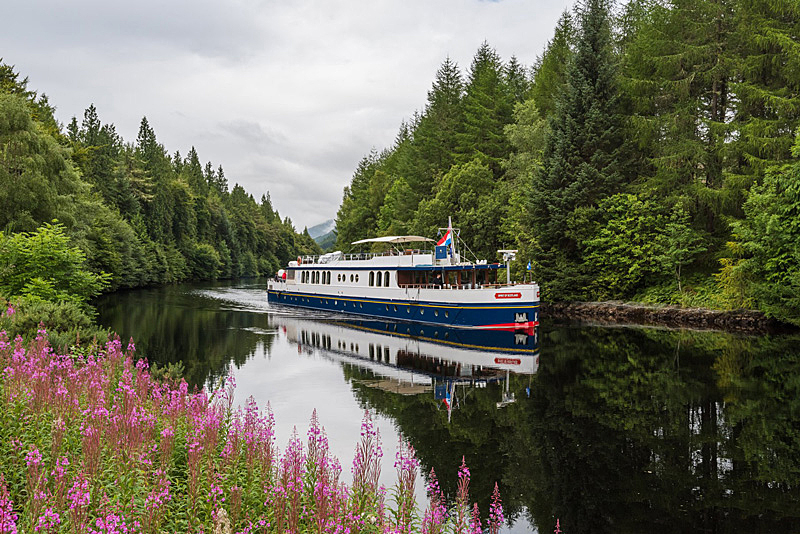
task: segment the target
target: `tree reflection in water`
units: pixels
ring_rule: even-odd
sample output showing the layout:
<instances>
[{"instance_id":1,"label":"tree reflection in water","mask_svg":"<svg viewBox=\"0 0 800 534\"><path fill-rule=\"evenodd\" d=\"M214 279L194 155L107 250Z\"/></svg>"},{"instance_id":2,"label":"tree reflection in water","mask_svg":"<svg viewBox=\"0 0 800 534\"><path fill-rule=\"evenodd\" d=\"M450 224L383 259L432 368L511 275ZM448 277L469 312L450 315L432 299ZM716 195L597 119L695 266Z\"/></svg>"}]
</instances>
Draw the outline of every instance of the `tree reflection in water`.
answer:
<instances>
[{"instance_id":1,"label":"tree reflection in water","mask_svg":"<svg viewBox=\"0 0 800 534\"><path fill-rule=\"evenodd\" d=\"M424 473L434 468L447 497L453 499L462 455L472 470L472 495L486 511L495 481L499 482L506 515L514 521L536 525L541 533L552 531L558 517L563 532L800 532L800 340L796 337L744 337L712 332L674 331L646 328L607 328L544 324L540 332L538 372L482 381L483 387L459 386L457 404L450 417L432 387L405 395L375 385L378 371L354 359L331 358L342 369L343 383L361 404L392 419L417 452ZM187 290L185 286L115 294L98 303L101 321L126 336L133 335L140 353L160 363L182 361L190 384L204 385L246 364L252 356L276 350L278 336L293 341L284 325L293 318L268 314L258 284L230 294L225 287ZM350 349L313 333L312 320L305 319L306 338L297 335L294 347L329 356L346 354ZM434 383L437 366L453 376L454 368L424 360L413 364ZM373 334L375 346L392 347L386 332ZM516 400L498 408L506 387ZM352 331L352 338L364 335L364 328ZM305 421L277 421L281 424L301 424Z\"/></svg>"}]
</instances>

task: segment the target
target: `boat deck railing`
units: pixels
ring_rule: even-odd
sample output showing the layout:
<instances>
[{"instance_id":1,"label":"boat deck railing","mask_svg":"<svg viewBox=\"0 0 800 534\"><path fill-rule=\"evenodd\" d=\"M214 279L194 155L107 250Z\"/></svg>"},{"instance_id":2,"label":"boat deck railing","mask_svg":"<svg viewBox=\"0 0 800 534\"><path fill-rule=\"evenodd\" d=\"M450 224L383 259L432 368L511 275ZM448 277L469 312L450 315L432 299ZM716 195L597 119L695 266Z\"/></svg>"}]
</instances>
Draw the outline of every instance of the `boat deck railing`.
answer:
<instances>
[{"instance_id":1,"label":"boat deck railing","mask_svg":"<svg viewBox=\"0 0 800 534\"><path fill-rule=\"evenodd\" d=\"M509 287L509 285L505 283L484 283L474 284L467 283L459 285L453 284L399 284L400 289L431 289L454 290L490 289L498 289L504 287ZM512 282L511 285L517 285L520 283Z\"/></svg>"},{"instance_id":2,"label":"boat deck railing","mask_svg":"<svg viewBox=\"0 0 800 534\"><path fill-rule=\"evenodd\" d=\"M393 249L382 253L346 253L336 252L320 255L304 255L299 257L301 260L300 265L318 265L330 263L334 261L362 261L380 257L415 255L429 255L433 252L428 250L414 249L397 250Z\"/></svg>"}]
</instances>

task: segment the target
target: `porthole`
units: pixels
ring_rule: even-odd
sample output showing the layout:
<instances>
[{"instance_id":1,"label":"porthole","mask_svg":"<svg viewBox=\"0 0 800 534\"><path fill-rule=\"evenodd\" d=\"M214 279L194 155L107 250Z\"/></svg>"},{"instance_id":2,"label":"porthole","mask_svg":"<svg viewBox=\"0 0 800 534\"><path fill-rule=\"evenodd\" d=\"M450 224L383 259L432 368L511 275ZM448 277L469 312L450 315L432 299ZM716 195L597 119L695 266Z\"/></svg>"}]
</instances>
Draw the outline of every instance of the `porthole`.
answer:
<instances>
[{"instance_id":1,"label":"porthole","mask_svg":"<svg viewBox=\"0 0 800 534\"><path fill-rule=\"evenodd\" d=\"M388 303L385 307L386 311L389 311L389 306Z\"/></svg>"},{"instance_id":2,"label":"porthole","mask_svg":"<svg viewBox=\"0 0 800 534\"><path fill-rule=\"evenodd\" d=\"M334 300L334 305L338 305L338 301L336 300Z\"/></svg>"},{"instance_id":3,"label":"porthole","mask_svg":"<svg viewBox=\"0 0 800 534\"><path fill-rule=\"evenodd\" d=\"M437 318L439 314L439 311L438 310L434 310L434 314Z\"/></svg>"},{"instance_id":4,"label":"porthole","mask_svg":"<svg viewBox=\"0 0 800 534\"><path fill-rule=\"evenodd\" d=\"M355 276L355 282L358 282L359 281L359 277L357 273Z\"/></svg>"},{"instance_id":5,"label":"porthole","mask_svg":"<svg viewBox=\"0 0 800 534\"><path fill-rule=\"evenodd\" d=\"M445 317L448 318L449 316L449 312L447 311L445 311Z\"/></svg>"},{"instance_id":6,"label":"porthole","mask_svg":"<svg viewBox=\"0 0 800 534\"><path fill-rule=\"evenodd\" d=\"M424 307L423 309L422 307L420 310L420 315L424 315L425 311Z\"/></svg>"},{"instance_id":7,"label":"porthole","mask_svg":"<svg viewBox=\"0 0 800 534\"><path fill-rule=\"evenodd\" d=\"M350 282L353 282L354 280L354 276L352 273L350 276Z\"/></svg>"},{"instance_id":8,"label":"porthole","mask_svg":"<svg viewBox=\"0 0 800 534\"><path fill-rule=\"evenodd\" d=\"M409 306L407 309L407 313L409 314L411 313L411 309Z\"/></svg>"},{"instance_id":9,"label":"porthole","mask_svg":"<svg viewBox=\"0 0 800 534\"><path fill-rule=\"evenodd\" d=\"M393 311L395 312L399 311L398 310L397 306L395 305L394 304Z\"/></svg>"}]
</instances>

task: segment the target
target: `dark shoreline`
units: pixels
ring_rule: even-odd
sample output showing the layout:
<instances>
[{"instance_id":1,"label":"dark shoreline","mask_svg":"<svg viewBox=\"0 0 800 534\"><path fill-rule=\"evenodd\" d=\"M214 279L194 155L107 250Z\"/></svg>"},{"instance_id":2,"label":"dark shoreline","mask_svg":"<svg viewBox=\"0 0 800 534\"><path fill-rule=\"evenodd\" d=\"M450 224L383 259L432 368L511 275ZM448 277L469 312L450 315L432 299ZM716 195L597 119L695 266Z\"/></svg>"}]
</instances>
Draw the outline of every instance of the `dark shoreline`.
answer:
<instances>
[{"instance_id":1,"label":"dark shoreline","mask_svg":"<svg viewBox=\"0 0 800 534\"><path fill-rule=\"evenodd\" d=\"M603 324L636 325L652 325L676 328L706 329L749 334L776 334L798 332L798 327L767 317L763 312L751 310L739 310L725 311L696 308L682 308L670 306L660 307L634 303L627 303L616 301L606 302L541 302L541 313L542 317L564 320L586 321Z\"/></svg>"}]
</instances>

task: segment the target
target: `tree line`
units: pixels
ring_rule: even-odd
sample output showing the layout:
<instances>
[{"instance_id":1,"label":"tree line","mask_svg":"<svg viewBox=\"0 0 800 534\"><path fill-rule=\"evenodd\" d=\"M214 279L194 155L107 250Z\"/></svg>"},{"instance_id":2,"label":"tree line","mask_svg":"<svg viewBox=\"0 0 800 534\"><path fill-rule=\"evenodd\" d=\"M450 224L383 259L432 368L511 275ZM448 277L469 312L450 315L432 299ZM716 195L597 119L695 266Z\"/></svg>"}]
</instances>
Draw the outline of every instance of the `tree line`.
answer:
<instances>
[{"instance_id":1,"label":"tree line","mask_svg":"<svg viewBox=\"0 0 800 534\"><path fill-rule=\"evenodd\" d=\"M88 311L87 301L100 292L173 282L270 275L297 255L320 251L307 232L297 233L289 218L282 218L266 193L258 202L237 183L231 188L221 165L203 164L193 146L185 156L176 151L172 156L158 140L152 125L143 117L135 142L125 142L112 124L103 124L94 105L87 107L81 121L74 117L65 129L56 120L47 96L28 89L28 80L0 60L0 207L0 295L6 299L24 298L27 305L70 301Z\"/></svg>"},{"instance_id":2,"label":"tree line","mask_svg":"<svg viewBox=\"0 0 800 534\"><path fill-rule=\"evenodd\" d=\"M487 42L480 46L466 74L448 57L437 72L423 109L402 123L392 147L366 155L355 170L337 215L338 249L347 250L356 239L410 232L433 237L450 215L477 256L495 260L498 248L519 248L521 260L512 268L519 279L529 264L547 299L622 299L720 308L757 307L778 318L800 323L800 228L797 217L800 206L800 141L796 140L800 111L800 9L793 0L634 0L619 8L608 0L586 0L562 15L546 48L529 69L513 57L504 62Z\"/></svg>"}]
</instances>

